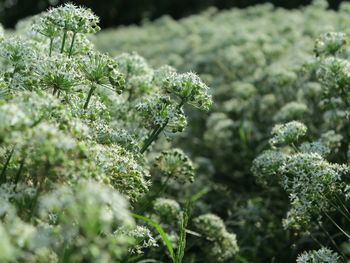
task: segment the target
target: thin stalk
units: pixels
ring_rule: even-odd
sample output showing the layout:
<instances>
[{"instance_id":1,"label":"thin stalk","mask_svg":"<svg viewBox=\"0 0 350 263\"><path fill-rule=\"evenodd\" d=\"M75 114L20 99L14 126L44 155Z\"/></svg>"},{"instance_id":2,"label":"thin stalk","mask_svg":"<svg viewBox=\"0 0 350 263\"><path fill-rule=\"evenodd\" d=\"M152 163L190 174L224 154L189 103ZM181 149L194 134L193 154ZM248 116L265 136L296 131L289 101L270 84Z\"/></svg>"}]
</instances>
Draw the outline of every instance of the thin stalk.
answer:
<instances>
[{"instance_id":1,"label":"thin stalk","mask_svg":"<svg viewBox=\"0 0 350 263\"><path fill-rule=\"evenodd\" d=\"M67 35L67 31L65 29L63 36L61 47L60 52L61 53L65 52L64 51L65 44Z\"/></svg>"},{"instance_id":2,"label":"thin stalk","mask_svg":"<svg viewBox=\"0 0 350 263\"><path fill-rule=\"evenodd\" d=\"M161 130L160 131L167 125L167 121L166 124L160 127L158 126L156 127L145 141L143 146L141 150L140 151L141 154L143 154L148 148L156 138L160 132L157 131Z\"/></svg>"},{"instance_id":3,"label":"thin stalk","mask_svg":"<svg viewBox=\"0 0 350 263\"><path fill-rule=\"evenodd\" d=\"M16 190L17 183L18 183L23 170L25 161L25 157L23 157L20 162L20 166L15 178L15 181L14 182L16 186L15 187Z\"/></svg>"},{"instance_id":4,"label":"thin stalk","mask_svg":"<svg viewBox=\"0 0 350 263\"><path fill-rule=\"evenodd\" d=\"M161 184L160 188L156 194L148 196L150 197L146 199L148 200L147 201L143 207L142 211L141 209L141 214L142 214L150 208L153 201L162 194L163 194L167 187L167 185L170 179L171 175L169 173L165 181Z\"/></svg>"},{"instance_id":5,"label":"thin stalk","mask_svg":"<svg viewBox=\"0 0 350 263\"><path fill-rule=\"evenodd\" d=\"M24 157L23 157L20 163L20 166L18 171L16 175L16 177L14 183L16 184L18 183L24 167L25 159Z\"/></svg>"},{"instance_id":6,"label":"thin stalk","mask_svg":"<svg viewBox=\"0 0 350 263\"><path fill-rule=\"evenodd\" d=\"M14 152L14 148L15 150L14 146L11 151L9 153L3 168L0 176L0 183L5 183L6 181L6 174L7 168L9 164L11 159Z\"/></svg>"},{"instance_id":7,"label":"thin stalk","mask_svg":"<svg viewBox=\"0 0 350 263\"><path fill-rule=\"evenodd\" d=\"M169 121L169 119L167 119L161 127L157 126L153 131L150 136L146 139L142 148L140 151L141 154L143 154L148 148L152 143L152 142L156 140L160 133L164 130L167 125ZM184 105L185 101L183 98L177 107L178 110Z\"/></svg>"},{"instance_id":8,"label":"thin stalk","mask_svg":"<svg viewBox=\"0 0 350 263\"><path fill-rule=\"evenodd\" d=\"M168 174L165 181L163 182L160 188L160 189L155 196L155 197L159 196L164 193L167 187L167 185L170 179L171 175L172 174Z\"/></svg>"},{"instance_id":9,"label":"thin stalk","mask_svg":"<svg viewBox=\"0 0 350 263\"><path fill-rule=\"evenodd\" d=\"M332 236L329 233L323 226L322 223L319 223L319 225L321 228L325 233L328 238L331 242L332 244L344 258L348 258L345 255L336 243Z\"/></svg>"},{"instance_id":10,"label":"thin stalk","mask_svg":"<svg viewBox=\"0 0 350 263\"><path fill-rule=\"evenodd\" d=\"M96 88L95 86L92 86L89 91L87 98L84 105L84 109L87 109L88 106L92 95L94 91Z\"/></svg>"},{"instance_id":11,"label":"thin stalk","mask_svg":"<svg viewBox=\"0 0 350 263\"><path fill-rule=\"evenodd\" d=\"M55 96L58 90L56 87L54 88L53 89L52 95Z\"/></svg>"},{"instance_id":12,"label":"thin stalk","mask_svg":"<svg viewBox=\"0 0 350 263\"><path fill-rule=\"evenodd\" d=\"M324 213L331 222L343 233L346 237L350 239L350 235L341 228L328 214L329 213L324 212Z\"/></svg>"},{"instance_id":13,"label":"thin stalk","mask_svg":"<svg viewBox=\"0 0 350 263\"><path fill-rule=\"evenodd\" d=\"M335 196L341 204L342 206L348 214L349 216L350 214L350 213L348 209L344 203L341 199L336 193Z\"/></svg>"},{"instance_id":14,"label":"thin stalk","mask_svg":"<svg viewBox=\"0 0 350 263\"><path fill-rule=\"evenodd\" d=\"M70 46L69 53L68 57L70 58L72 54L73 48L74 43L75 39L77 33L74 32L72 38L71 45Z\"/></svg>"},{"instance_id":15,"label":"thin stalk","mask_svg":"<svg viewBox=\"0 0 350 263\"><path fill-rule=\"evenodd\" d=\"M350 222L350 219L349 214L347 214L339 207L335 201L333 202L331 198L329 198L325 195L322 196L326 199L328 199L329 203L339 212ZM341 202L339 199L337 200ZM346 212L347 210L345 206ZM335 196L337 196L336 193Z\"/></svg>"},{"instance_id":16,"label":"thin stalk","mask_svg":"<svg viewBox=\"0 0 350 263\"><path fill-rule=\"evenodd\" d=\"M49 55L51 58L53 46L53 38L50 38L49 52Z\"/></svg>"},{"instance_id":17,"label":"thin stalk","mask_svg":"<svg viewBox=\"0 0 350 263\"><path fill-rule=\"evenodd\" d=\"M189 215L191 209L190 208L191 205L189 201L186 205L186 207L181 220L181 225L179 241L177 252L175 259L175 262L178 263L182 263L183 258L185 253L186 243L186 228L188 223Z\"/></svg>"},{"instance_id":18,"label":"thin stalk","mask_svg":"<svg viewBox=\"0 0 350 263\"><path fill-rule=\"evenodd\" d=\"M333 207L345 217L345 219L347 219L350 223L350 220L349 215L348 215L341 209L340 208L336 203L331 201L332 200L328 200Z\"/></svg>"},{"instance_id":19,"label":"thin stalk","mask_svg":"<svg viewBox=\"0 0 350 263\"><path fill-rule=\"evenodd\" d=\"M291 147L293 148L296 153L300 152L297 146L293 143L291 143Z\"/></svg>"},{"instance_id":20,"label":"thin stalk","mask_svg":"<svg viewBox=\"0 0 350 263\"><path fill-rule=\"evenodd\" d=\"M203 189L203 190L193 195L186 203L186 205L182 215L181 222L180 230L180 234L177 252L175 256L175 263L182 263L185 254L186 242L187 231L186 230L188 223L190 215L191 215L194 204L205 194L206 194L208 190L207 189Z\"/></svg>"}]
</instances>

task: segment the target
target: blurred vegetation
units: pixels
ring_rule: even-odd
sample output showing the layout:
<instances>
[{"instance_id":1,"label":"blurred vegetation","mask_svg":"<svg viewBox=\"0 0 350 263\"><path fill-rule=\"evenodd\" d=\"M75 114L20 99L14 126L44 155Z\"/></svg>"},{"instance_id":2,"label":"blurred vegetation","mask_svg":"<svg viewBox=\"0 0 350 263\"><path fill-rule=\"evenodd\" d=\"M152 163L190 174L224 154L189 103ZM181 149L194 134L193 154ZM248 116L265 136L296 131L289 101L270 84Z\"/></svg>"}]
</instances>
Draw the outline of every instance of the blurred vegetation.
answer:
<instances>
[{"instance_id":1,"label":"blurred vegetation","mask_svg":"<svg viewBox=\"0 0 350 263\"><path fill-rule=\"evenodd\" d=\"M249 262L295 262L297 255L310 249L320 249L319 244L348 255L342 248L348 247L347 241L330 219L322 217L320 210L328 211L328 204L334 202L322 197L333 189L342 190L342 184L348 181L342 177L342 168L337 165L347 163L348 157L349 134L347 126L348 107L342 101L347 96L339 95L337 87L350 77L348 60L350 52L348 45L340 55L342 61L333 58L348 40L350 3L342 3L337 12L331 10L325 1L314 1L313 5L291 11L266 4L244 9L219 10L212 8L203 13L176 21L168 16L140 26L129 26L105 30L97 35L95 43L99 49L114 56L124 52L134 51L146 58L153 67L168 64L184 72L195 71L211 88L214 101L213 107L209 114L192 113L188 123L192 124L178 141L180 147L198 164L206 163L207 171L199 175L195 184L209 185L210 191L205 197L205 208L222 218L228 230L236 233L241 256ZM346 226L343 217L332 210L332 215L340 227ZM334 261L307 261L312 255L305 255L297 262L338 262ZM330 179L326 184L320 180L310 180L318 176ZM307 132L302 124L290 121L301 121L307 128ZM322 256L330 251L320 250ZM350 85L345 81L346 93ZM286 127L277 125L290 122ZM289 176L296 181L286 180Z\"/></svg>"},{"instance_id":2,"label":"blurred vegetation","mask_svg":"<svg viewBox=\"0 0 350 263\"><path fill-rule=\"evenodd\" d=\"M89 7L101 18L101 23L102 27L108 27L123 24L139 23L143 20L148 19L152 20L159 17L164 14L170 14L172 17L177 18L200 12L210 6L215 6L220 9L235 7L241 8L261 3L270 2L277 6L288 8L295 8L304 5L310 4L311 0L293 0L289 1L279 0L272 0L268 1L260 0L176 0L111 0L98 1L90 0L73 0L69 1L63 0L0 0L0 22L6 27L13 27L19 19L42 12L51 6L55 6L66 2L70 2ZM331 8L337 8L341 0L330 1Z\"/></svg>"}]
</instances>

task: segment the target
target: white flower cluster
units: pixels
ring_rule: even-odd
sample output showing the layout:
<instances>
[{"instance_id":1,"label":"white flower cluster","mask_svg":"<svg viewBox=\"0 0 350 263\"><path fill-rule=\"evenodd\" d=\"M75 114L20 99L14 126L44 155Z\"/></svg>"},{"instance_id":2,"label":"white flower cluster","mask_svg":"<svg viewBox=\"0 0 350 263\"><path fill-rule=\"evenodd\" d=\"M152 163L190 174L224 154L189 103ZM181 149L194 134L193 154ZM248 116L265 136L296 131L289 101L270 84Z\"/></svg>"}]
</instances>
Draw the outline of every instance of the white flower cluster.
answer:
<instances>
[{"instance_id":1,"label":"white flower cluster","mask_svg":"<svg viewBox=\"0 0 350 263\"><path fill-rule=\"evenodd\" d=\"M95 33L101 29L98 25L99 19L91 10L82 7L78 7L73 4L68 3L59 7L49 10L43 17L40 22L41 24L34 28L43 34L48 33L53 33L51 27L54 26L61 30L74 32L75 33ZM52 34L48 36L53 36Z\"/></svg>"},{"instance_id":2,"label":"white flower cluster","mask_svg":"<svg viewBox=\"0 0 350 263\"><path fill-rule=\"evenodd\" d=\"M140 255L144 253L144 249L158 247L157 241L155 239L152 235L151 231L147 228L146 227L137 225L134 229L131 229L127 227L122 227L118 229L115 233L116 235L120 235L121 234L125 236L130 237L134 240L134 244L129 250L130 253Z\"/></svg>"},{"instance_id":3,"label":"white flower cluster","mask_svg":"<svg viewBox=\"0 0 350 263\"><path fill-rule=\"evenodd\" d=\"M67 243L74 249L76 254L70 254L68 260L74 259L79 261L83 258L90 258L90 260L97 260L103 262L108 262L108 260L113 260L113 256L119 257L123 249L127 248L128 243L126 237L111 234L116 226L132 227L135 223L129 214L126 200L120 195L112 189L93 181L85 181L81 180L73 189L67 186L62 186L50 193L43 196L40 202L40 218L47 223L54 223L57 227L52 229L54 235L58 235L64 239L61 242L54 244L57 250L64 249ZM116 252L110 253L117 248L112 244L118 244L118 248ZM100 235L104 235L105 237L98 237Z\"/></svg>"},{"instance_id":4,"label":"white flower cluster","mask_svg":"<svg viewBox=\"0 0 350 263\"><path fill-rule=\"evenodd\" d=\"M337 32L327 32L329 33L322 34L319 39L318 38L315 42L315 46L314 51L317 56L324 55L336 55L347 43L348 42L346 34Z\"/></svg>"},{"instance_id":5,"label":"white flower cluster","mask_svg":"<svg viewBox=\"0 0 350 263\"><path fill-rule=\"evenodd\" d=\"M157 215L158 215L162 218L162 222L165 222L178 221L182 215L181 209L179 204L174 200L165 198L158 198L153 202L153 207Z\"/></svg>"},{"instance_id":6,"label":"white flower cluster","mask_svg":"<svg viewBox=\"0 0 350 263\"><path fill-rule=\"evenodd\" d=\"M221 218L213 214L204 214L194 219L194 223L199 232L207 238L211 242L208 248L212 256L219 262L223 262L227 260L231 259L238 253L239 249L236 238L236 235L227 231L224 223Z\"/></svg>"},{"instance_id":7,"label":"white flower cluster","mask_svg":"<svg viewBox=\"0 0 350 263\"><path fill-rule=\"evenodd\" d=\"M154 97L148 99L148 100L137 105L137 108L143 116L144 122L145 127L149 128L160 127L167 128L174 133L183 131L187 124L187 120L184 114L182 107L179 107L173 104L171 99L167 96L162 96L154 98Z\"/></svg>"},{"instance_id":8,"label":"white flower cluster","mask_svg":"<svg viewBox=\"0 0 350 263\"><path fill-rule=\"evenodd\" d=\"M307 127L302 123L297 121L293 121L283 124L278 124L274 126L271 133L273 137L269 141L272 147L273 146L284 145L289 144L295 142L297 142L299 138L304 136L305 135L307 131Z\"/></svg>"},{"instance_id":9,"label":"white flower cluster","mask_svg":"<svg viewBox=\"0 0 350 263\"><path fill-rule=\"evenodd\" d=\"M182 74L171 74L167 80L166 79L165 89L169 92L179 97L181 104L188 103L195 107L205 110L209 110L212 104L211 96L208 93L210 88L205 84L204 84L198 76L193 73L186 73Z\"/></svg>"},{"instance_id":10,"label":"white flower cluster","mask_svg":"<svg viewBox=\"0 0 350 263\"><path fill-rule=\"evenodd\" d=\"M338 198L344 194L345 184L342 177L350 172L347 166L328 162L324 157L331 153L332 148L321 139L314 142L304 142L298 147L294 144L294 153L286 151L284 148L265 151L253 161L252 171L258 180L266 185L270 185L277 181L288 194L291 207L283 223L285 227L303 228L309 226L315 220L319 220L326 214L333 209L333 199ZM278 135L280 137L278 145L283 145L286 141L290 142L295 141L283 132ZM306 132L306 126L302 125L303 136ZM295 136L291 131L293 139ZM276 145L275 142L272 146Z\"/></svg>"},{"instance_id":11,"label":"white flower cluster","mask_svg":"<svg viewBox=\"0 0 350 263\"><path fill-rule=\"evenodd\" d=\"M168 94L164 89L164 81L173 71L169 66L155 70L138 54L124 54L114 58L95 49L83 34L99 32L98 19L89 9L67 4L20 22L9 38L0 36L0 256L0 262L23 262L34 263L57 262L123 262L137 254L149 253L145 257L159 252L155 238L147 228L140 226L136 227L133 217L143 209L151 183L150 165L154 159L142 154L162 131L175 133L183 130L187 123L183 108L174 94ZM194 167L190 159L178 148L162 155L158 160L160 170L178 180L193 181ZM160 192L149 203L156 199L155 207L161 218L178 213L175 222L182 217L180 206L175 200L158 199ZM205 86L199 78L195 77L188 84ZM168 231L178 239L177 231L172 224ZM32 23L35 32L27 32ZM152 156L158 156L159 152L153 152ZM152 136L144 141L147 134ZM121 94L125 88L128 93Z\"/></svg>"},{"instance_id":12,"label":"white flower cluster","mask_svg":"<svg viewBox=\"0 0 350 263\"><path fill-rule=\"evenodd\" d=\"M174 179L182 183L189 182L194 182L194 174L195 170L192 162L188 156L180 149L175 148L173 149L164 151L157 157L155 161L155 165L164 175Z\"/></svg>"},{"instance_id":13,"label":"white flower cluster","mask_svg":"<svg viewBox=\"0 0 350 263\"><path fill-rule=\"evenodd\" d=\"M298 263L337 263L341 262L339 255L328 248L323 247L318 250L314 250L306 252L303 253L299 255L296 261Z\"/></svg>"}]
</instances>

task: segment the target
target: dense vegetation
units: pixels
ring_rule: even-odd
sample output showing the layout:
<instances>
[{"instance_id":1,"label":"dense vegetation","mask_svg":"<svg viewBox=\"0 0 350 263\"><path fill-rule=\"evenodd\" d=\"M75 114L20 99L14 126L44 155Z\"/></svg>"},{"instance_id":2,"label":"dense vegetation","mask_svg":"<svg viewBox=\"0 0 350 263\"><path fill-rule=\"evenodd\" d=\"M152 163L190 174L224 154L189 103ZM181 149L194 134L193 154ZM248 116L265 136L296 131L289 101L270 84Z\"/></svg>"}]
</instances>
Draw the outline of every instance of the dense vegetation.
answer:
<instances>
[{"instance_id":1,"label":"dense vegetation","mask_svg":"<svg viewBox=\"0 0 350 263\"><path fill-rule=\"evenodd\" d=\"M0 262L144 262L192 263L197 262L346 262L350 256L349 158L350 128L349 124L350 48L348 44L350 4L343 4L338 12L328 11L326 1L319 0L304 9L289 11L267 4L240 10L217 11L213 9L177 22L166 16L153 23L100 32L99 18L88 9L67 4L21 21L12 32L0 32Z\"/></svg>"},{"instance_id":2,"label":"dense vegetation","mask_svg":"<svg viewBox=\"0 0 350 263\"><path fill-rule=\"evenodd\" d=\"M240 249L239 258L254 262L287 262L295 262L296 257L303 252L312 249L320 249L320 255L331 254L324 246L338 253L341 261L345 261L349 255L348 233L349 203L348 199L349 121L349 57L348 37L350 20L348 14L350 6L345 2L337 12L328 10L326 1L314 1L313 5L299 10L285 10L266 4L241 10L235 9L219 12L215 9L209 9L205 13L177 21L164 17L153 23L148 23L140 27L133 26L101 32L96 43L99 49L114 55L124 52L135 51L147 58L152 66L168 64L180 70L197 72L212 89L214 103L209 115L190 111L190 128L176 141L197 163L206 167L206 173L198 175L197 181L210 186L210 191L201 201L205 203L208 210L220 216L224 221L228 230L236 233ZM319 262L306 259L318 256L311 255L300 257L299 262Z\"/></svg>"},{"instance_id":3,"label":"dense vegetation","mask_svg":"<svg viewBox=\"0 0 350 263\"><path fill-rule=\"evenodd\" d=\"M269 2L277 6L288 8L297 8L301 6L310 4L311 0L220 0L185 0L185 1L171 0L105 0L101 1L87 0L0 0L0 22L6 27L12 27L22 18L39 13L46 10L50 6L57 6L69 2L90 7L100 18L102 27L109 27L124 24L140 23L143 19L148 19L152 20L161 16L161 15L168 14L175 18L178 18L202 11L211 6L215 6L221 9L236 7L242 8L256 4ZM342 0L329 0L331 8L337 8Z\"/></svg>"}]
</instances>

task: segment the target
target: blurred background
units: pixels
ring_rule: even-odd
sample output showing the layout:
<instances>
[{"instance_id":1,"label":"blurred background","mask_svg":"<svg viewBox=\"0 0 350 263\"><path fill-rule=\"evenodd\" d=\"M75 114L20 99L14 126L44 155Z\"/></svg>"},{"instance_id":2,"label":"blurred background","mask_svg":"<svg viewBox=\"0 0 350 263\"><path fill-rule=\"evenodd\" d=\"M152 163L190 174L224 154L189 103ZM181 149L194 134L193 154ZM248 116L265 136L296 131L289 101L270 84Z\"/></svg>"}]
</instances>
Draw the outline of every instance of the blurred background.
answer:
<instances>
[{"instance_id":1,"label":"blurred background","mask_svg":"<svg viewBox=\"0 0 350 263\"><path fill-rule=\"evenodd\" d=\"M49 7L59 5L65 2L71 2L89 7L101 18L101 26L104 28L120 25L137 24L145 20L153 20L165 14L169 14L176 19L192 14L197 13L211 6L215 6L220 9L235 7L243 8L255 4L270 2L277 6L288 8L296 8L310 4L311 0L272 0L268 1L256 0L98 0L72 0L68 1L62 0L0 0L0 22L6 27L13 27L19 19L32 15L45 10ZM330 7L336 9L343 0L329 0Z\"/></svg>"}]
</instances>

